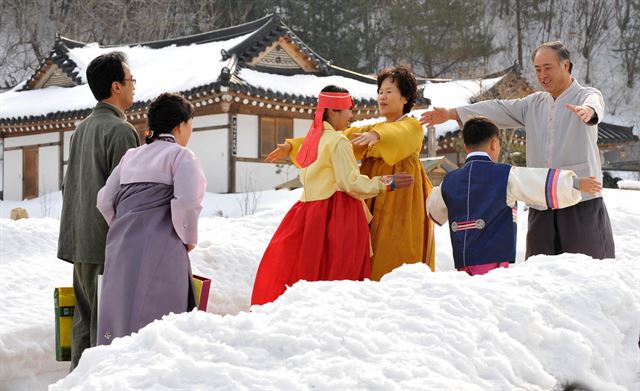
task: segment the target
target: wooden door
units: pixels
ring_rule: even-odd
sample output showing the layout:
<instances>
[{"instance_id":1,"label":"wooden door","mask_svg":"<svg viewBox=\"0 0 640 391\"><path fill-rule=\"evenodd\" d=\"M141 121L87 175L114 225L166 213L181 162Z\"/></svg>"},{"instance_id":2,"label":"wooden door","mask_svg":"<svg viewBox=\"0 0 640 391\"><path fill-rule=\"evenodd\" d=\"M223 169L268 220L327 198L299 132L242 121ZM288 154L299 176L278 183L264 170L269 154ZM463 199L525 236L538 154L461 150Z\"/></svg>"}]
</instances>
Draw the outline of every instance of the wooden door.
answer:
<instances>
[{"instance_id":1,"label":"wooden door","mask_svg":"<svg viewBox=\"0 0 640 391\"><path fill-rule=\"evenodd\" d=\"M23 149L23 188L22 199L31 199L38 196L38 180L39 176L38 169L39 163L38 154L39 150L38 147L27 147Z\"/></svg>"}]
</instances>

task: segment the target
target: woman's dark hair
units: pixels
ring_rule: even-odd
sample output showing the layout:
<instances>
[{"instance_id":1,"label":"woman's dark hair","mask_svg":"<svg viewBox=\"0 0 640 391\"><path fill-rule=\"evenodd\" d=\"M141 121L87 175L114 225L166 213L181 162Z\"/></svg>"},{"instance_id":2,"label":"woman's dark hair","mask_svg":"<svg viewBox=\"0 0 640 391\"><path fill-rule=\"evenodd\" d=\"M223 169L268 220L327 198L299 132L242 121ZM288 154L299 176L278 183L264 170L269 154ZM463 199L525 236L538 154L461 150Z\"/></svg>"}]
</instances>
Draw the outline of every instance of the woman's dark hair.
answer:
<instances>
[{"instance_id":1,"label":"woman's dark hair","mask_svg":"<svg viewBox=\"0 0 640 391\"><path fill-rule=\"evenodd\" d=\"M321 92L329 92L346 93L350 93L347 89L333 85L328 85L321 90ZM327 121L328 120L327 115L327 111L325 110L323 114L323 121Z\"/></svg>"},{"instance_id":2,"label":"woman's dark hair","mask_svg":"<svg viewBox=\"0 0 640 391\"><path fill-rule=\"evenodd\" d=\"M111 97L111 86L113 82L122 82L125 76L123 65L126 61L126 57L124 53L115 51L98 56L91 61L86 71L87 81L92 92L96 100L100 101Z\"/></svg>"},{"instance_id":3,"label":"woman's dark hair","mask_svg":"<svg viewBox=\"0 0 640 391\"><path fill-rule=\"evenodd\" d=\"M462 132L463 134L463 140L465 145L470 148L474 148L483 145L492 138L499 136L499 129L492 121L485 117L478 116L469 120L464 124Z\"/></svg>"},{"instance_id":4,"label":"woman's dark hair","mask_svg":"<svg viewBox=\"0 0 640 391\"><path fill-rule=\"evenodd\" d=\"M403 107L403 114L409 113L411 109L414 105L417 99L417 82L414 75L412 73L406 66L397 66L392 68L386 68L379 72L377 76L377 86L379 91L382 84L385 79L390 78L392 82L394 82L400 91L401 95L407 99L407 103Z\"/></svg>"},{"instance_id":5,"label":"woman's dark hair","mask_svg":"<svg viewBox=\"0 0 640 391\"><path fill-rule=\"evenodd\" d=\"M151 134L146 139L146 143L152 143L161 133L171 133L175 126L183 122L186 122L194 116L194 110L193 106L190 102L180 95L171 93L164 93L159 96L150 104L148 112L148 127Z\"/></svg>"}]
</instances>

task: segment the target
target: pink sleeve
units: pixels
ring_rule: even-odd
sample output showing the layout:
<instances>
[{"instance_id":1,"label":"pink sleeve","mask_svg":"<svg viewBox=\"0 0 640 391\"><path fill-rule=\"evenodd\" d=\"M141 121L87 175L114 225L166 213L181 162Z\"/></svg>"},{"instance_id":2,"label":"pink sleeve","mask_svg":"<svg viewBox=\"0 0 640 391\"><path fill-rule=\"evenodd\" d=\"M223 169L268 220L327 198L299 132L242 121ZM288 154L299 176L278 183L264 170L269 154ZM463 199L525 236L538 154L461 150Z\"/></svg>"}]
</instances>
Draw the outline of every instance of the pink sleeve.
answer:
<instances>
[{"instance_id":1,"label":"pink sleeve","mask_svg":"<svg viewBox=\"0 0 640 391\"><path fill-rule=\"evenodd\" d=\"M175 230L182 241L186 244L197 244L198 224L198 218L203 206L202 204L206 187L206 180L200 164L194 154L189 149L184 149L178 156L174 164L174 173L173 177L174 183L174 198L171 202L171 208L172 220Z\"/></svg>"},{"instance_id":2,"label":"pink sleeve","mask_svg":"<svg viewBox=\"0 0 640 391\"><path fill-rule=\"evenodd\" d=\"M121 161L114 169L108 178L104 186L100 190L97 195L97 207L103 216L108 225L110 226L115 217L114 200L117 193L120 188L120 183Z\"/></svg>"}]
</instances>

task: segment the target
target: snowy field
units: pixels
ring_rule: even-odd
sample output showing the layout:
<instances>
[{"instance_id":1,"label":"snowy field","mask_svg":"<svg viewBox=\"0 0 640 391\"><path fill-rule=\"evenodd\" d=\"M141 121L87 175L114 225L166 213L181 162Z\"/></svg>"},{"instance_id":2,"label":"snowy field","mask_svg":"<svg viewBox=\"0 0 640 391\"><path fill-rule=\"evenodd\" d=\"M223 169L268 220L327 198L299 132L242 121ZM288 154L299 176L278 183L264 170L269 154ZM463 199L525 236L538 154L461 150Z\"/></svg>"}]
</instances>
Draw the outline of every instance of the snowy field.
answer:
<instances>
[{"instance_id":1,"label":"snowy field","mask_svg":"<svg viewBox=\"0 0 640 391\"><path fill-rule=\"evenodd\" d=\"M539 256L523 262L527 211L519 209L518 264L476 278L454 271L447 226L436 228L436 274L421 264L401 267L379 282L302 282L295 285L276 302L248 311L252 282L262 253L285 212L299 198L299 191L260 192L256 214L240 217L241 201L238 195L208 194L200 223L200 244L191 254L193 271L213 279L208 311L169 316L107 347L88 349L75 372L68 376L68 364L54 361L53 288L72 285L72 266L56 258L60 193L25 202L0 202L0 390L44 390L86 390L168 390L173 389L268 390L554 390L568 382L579 382L595 390L640 390L640 384L640 191L605 189L604 196L612 222L618 259L599 261L581 255ZM8 219L10 209L19 206L27 208L32 218L14 221Z\"/></svg>"}]
</instances>

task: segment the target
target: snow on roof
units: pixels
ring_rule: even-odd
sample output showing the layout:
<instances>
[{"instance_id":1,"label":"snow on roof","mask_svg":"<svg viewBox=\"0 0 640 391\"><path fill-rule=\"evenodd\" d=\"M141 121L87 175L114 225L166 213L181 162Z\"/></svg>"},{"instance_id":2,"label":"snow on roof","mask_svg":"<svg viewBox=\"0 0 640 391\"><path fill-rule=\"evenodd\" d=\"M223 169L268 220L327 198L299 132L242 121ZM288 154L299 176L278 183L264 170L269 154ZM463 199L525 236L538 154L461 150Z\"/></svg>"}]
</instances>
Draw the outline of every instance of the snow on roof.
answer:
<instances>
[{"instance_id":1,"label":"snow on roof","mask_svg":"<svg viewBox=\"0 0 640 391\"><path fill-rule=\"evenodd\" d=\"M452 108L470 104L471 98L480 94L485 91L490 89L504 77L502 76L494 78L486 79L460 80L441 83L428 83L424 89L424 97L431 100L431 107L439 107ZM440 137L448 132L457 130L459 127L456 121L449 121L435 126L436 132L436 136ZM417 110L413 112L419 117L425 110Z\"/></svg>"},{"instance_id":2,"label":"snow on roof","mask_svg":"<svg viewBox=\"0 0 640 391\"><path fill-rule=\"evenodd\" d=\"M481 79L461 80L438 83L426 83L423 96L431 100L433 106L451 108L469 104L471 98L493 87L497 82L501 80L503 76L489 79Z\"/></svg>"},{"instance_id":3,"label":"snow on roof","mask_svg":"<svg viewBox=\"0 0 640 391\"><path fill-rule=\"evenodd\" d=\"M133 78L137 79L134 100L139 103L150 100L164 92L177 92L208 84L216 81L227 61L222 60L221 49L230 49L253 34L249 33L229 40L183 46L171 46L157 49L141 46L101 47L95 43L69 50L69 56L78 66L79 75L85 84L69 88L55 87L34 90L20 91L23 83L8 91L0 94L0 118L45 115L54 112L93 108L96 102L86 82L86 69L91 60L101 54L113 51L121 51L127 55Z\"/></svg>"},{"instance_id":4,"label":"snow on roof","mask_svg":"<svg viewBox=\"0 0 640 391\"><path fill-rule=\"evenodd\" d=\"M306 96L317 96L324 87L331 84L341 87L346 88L355 99L375 99L377 95L377 88L374 79L371 84L342 76L335 75L327 76L319 76L311 74L283 75L272 74L244 68L239 73L239 77L248 84L277 92Z\"/></svg>"}]
</instances>

